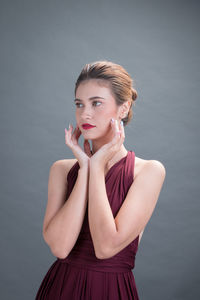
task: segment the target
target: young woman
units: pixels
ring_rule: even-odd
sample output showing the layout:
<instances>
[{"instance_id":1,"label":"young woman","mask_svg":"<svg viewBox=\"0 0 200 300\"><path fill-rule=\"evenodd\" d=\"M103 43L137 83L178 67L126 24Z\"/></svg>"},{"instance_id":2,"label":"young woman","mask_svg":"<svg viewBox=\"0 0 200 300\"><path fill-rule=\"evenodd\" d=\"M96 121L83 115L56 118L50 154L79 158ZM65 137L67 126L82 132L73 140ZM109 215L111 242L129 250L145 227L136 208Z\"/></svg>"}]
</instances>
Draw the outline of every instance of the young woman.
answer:
<instances>
[{"instance_id":1,"label":"young woman","mask_svg":"<svg viewBox=\"0 0 200 300\"><path fill-rule=\"evenodd\" d=\"M71 125L65 131L65 143L74 153L74 159L59 160L53 163L50 169L48 188L48 199L43 227L43 233L44 239L57 259L52 265L45 276L36 295L36 300L42 299L61 300L116 300L121 299L126 300L139 299L137 288L132 270L135 264L135 257L142 234L155 208L165 177L165 168L161 162L156 160L145 160L135 156L135 152L124 147L125 134L124 126L133 118L132 105L137 97L137 91L132 87L133 82L130 76L122 66L106 61L99 61L90 64L86 64L77 80L75 88L76 122L76 129ZM78 140L82 133L84 140L83 150L79 145Z\"/></svg>"}]
</instances>

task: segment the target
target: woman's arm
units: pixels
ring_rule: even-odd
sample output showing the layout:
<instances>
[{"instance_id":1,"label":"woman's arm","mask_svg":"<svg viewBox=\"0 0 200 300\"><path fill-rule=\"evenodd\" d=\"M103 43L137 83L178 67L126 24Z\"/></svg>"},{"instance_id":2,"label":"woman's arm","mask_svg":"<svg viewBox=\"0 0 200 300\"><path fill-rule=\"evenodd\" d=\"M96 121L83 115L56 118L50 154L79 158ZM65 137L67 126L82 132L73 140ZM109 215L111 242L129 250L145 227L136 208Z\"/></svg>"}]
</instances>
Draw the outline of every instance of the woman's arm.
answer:
<instances>
[{"instance_id":1,"label":"woman's arm","mask_svg":"<svg viewBox=\"0 0 200 300\"><path fill-rule=\"evenodd\" d=\"M69 253L75 244L81 229L85 214L87 202L88 174L88 166L86 165L82 166L78 171L78 176L76 182L72 191L68 199L65 199L66 195L66 169L64 172L64 167L61 161L57 161L51 166L50 170L48 188L48 201L44 220L43 229L43 235L44 239L49 246L52 252L56 257L61 258L65 258Z\"/></svg>"},{"instance_id":2,"label":"woman's arm","mask_svg":"<svg viewBox=\"0 0 200 300\"><path fill-rule=\"evenodd\" d=\"M158 161L152 160L154 161L148 161L145 166L134 180L120 209L117 215L114 219L110 205L107 196L105 184L104 169L94 162L90 164L89 187L88 212L90 229L94 245L96 255L99 259L103 259L111 257L118 253L133 241L137 237L147 224L152 214L159 196L165 177L165 167Z\"/></svg>"}]
</instances>

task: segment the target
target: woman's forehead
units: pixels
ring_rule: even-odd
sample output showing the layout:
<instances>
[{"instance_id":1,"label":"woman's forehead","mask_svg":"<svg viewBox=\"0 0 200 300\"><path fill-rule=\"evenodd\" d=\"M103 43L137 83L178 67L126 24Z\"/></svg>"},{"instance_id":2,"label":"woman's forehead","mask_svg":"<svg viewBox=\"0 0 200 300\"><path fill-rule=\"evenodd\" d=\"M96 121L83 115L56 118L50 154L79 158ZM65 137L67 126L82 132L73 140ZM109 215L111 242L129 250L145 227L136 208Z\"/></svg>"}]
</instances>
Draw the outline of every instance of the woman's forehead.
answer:
<instances>
[{"instance_id":1,"label":"woman's forehead","mask_svg":"<svg viewBox=\"0 0 200 300\"><path fill-rule=\"evenodd\" d=\"M105 80L99 79L89 79L89 80L81 82L77 89L76 93L76 97L79 98L79 96L85 97L88 98L96 96L99 96L107 98L111 96L113 96L112 93L109 82ZM97 92L100 95L96 95ZM95 92L95 96L94 94Z\"/></svg>"}]
</instances>

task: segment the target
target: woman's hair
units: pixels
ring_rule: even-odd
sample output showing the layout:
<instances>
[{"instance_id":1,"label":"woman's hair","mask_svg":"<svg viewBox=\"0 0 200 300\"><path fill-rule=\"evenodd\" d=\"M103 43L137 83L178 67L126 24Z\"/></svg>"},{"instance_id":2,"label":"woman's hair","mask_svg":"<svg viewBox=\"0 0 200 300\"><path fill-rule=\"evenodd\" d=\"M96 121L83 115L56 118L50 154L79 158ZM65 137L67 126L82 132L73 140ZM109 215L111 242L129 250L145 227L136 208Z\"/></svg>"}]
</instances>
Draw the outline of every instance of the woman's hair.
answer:
<instances>
[{"instance_id":1,"label":"woman's hair","mask_svg":"<svg viewBox=\"0 0 200 300\"><path fill-rule=\"evenodd\" d=\"M92 79L99 79L107 81L115 98L116 102L118 106L122 105L125 101L131 100L130 108L128 114L122 119L125 126L132 118L133 114L132 108L132 104L136 101L137 95L137 91L132 87L133 82L132 78L128 73L121 65L108 61L97 61L92 63L86 64L82 70L76 82L75 87L75 95L77 90L77 89L81 82Z\"/></svg>"}]
</instances>

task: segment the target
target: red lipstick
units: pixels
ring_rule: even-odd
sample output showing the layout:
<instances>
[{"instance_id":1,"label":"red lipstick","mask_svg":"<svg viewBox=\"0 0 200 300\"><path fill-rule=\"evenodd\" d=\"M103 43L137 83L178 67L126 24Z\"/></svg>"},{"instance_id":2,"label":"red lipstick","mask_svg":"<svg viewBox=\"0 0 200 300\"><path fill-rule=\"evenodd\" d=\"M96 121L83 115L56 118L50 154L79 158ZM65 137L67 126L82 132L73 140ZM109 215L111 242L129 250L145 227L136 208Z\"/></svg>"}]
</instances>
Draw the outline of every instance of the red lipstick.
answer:
<instances>
[{"instance_id":1,"label":"red lipstick","mask_svg":"<svg viewBox=\"0 0 200 300\"><path fill-rule=\"evenodd\" d=\"M87 123L83 123L85 124L82 124L82 128L88 130L86 129L90 129L94 127L96 127L92 125Z\"/></svg>"}]
</instances>

